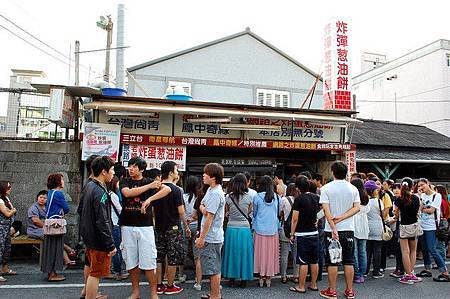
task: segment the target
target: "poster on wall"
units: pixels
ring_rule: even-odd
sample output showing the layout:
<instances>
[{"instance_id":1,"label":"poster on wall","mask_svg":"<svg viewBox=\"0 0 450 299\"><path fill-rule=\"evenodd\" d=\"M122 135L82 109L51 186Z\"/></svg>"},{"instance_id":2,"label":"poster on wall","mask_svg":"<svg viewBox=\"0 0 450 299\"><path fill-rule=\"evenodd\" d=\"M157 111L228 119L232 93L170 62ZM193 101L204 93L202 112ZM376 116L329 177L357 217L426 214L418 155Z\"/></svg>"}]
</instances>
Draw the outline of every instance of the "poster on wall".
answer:
<instances>
[{"instance_id":1,"label":"poster on wall","mask_svg":"<svg viewBox=\"0 0 450 299\"><path fill-rule=\"evenodd\" d=\"M89 156L94 154L102 156L105 155L110 156L114 161L118 162L118 153L119 149L120 137L121 126L119 125L106 124L96 123L84 123L83 136L82 157L82 161L85 161Z\"/></svg>"},{"instance_id":2,"label":"poster on wall","mask_svg":"<svg viewBox=\"0 0 450 299\"><path fill-rule=\"evenodd\" d=\"M122 161L124 161L124 166L128 166L127 163L130 158L137 156L141 157L146 160L147 164L147 169L157 168L160 169L163 162L168 161L174 161L177 165L179 171L186 171L186 146L174 146L152 145L143 145L127 144L123 144L122 157Z\"/></svg>"}]
</instances>

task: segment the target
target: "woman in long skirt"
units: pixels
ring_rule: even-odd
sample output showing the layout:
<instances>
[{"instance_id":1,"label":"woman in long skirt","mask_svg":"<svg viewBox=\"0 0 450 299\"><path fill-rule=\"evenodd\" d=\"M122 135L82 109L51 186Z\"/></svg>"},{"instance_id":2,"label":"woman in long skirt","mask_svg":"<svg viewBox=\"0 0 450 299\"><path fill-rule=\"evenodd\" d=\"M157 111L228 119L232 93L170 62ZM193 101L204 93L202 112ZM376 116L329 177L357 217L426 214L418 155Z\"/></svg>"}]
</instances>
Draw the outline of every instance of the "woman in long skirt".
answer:
<instances>
[{"instance_id":1,"label":"woman in long skirt","mask_svg":"<svg viewBox=\"0 0 450 299\"><path fill-rule=\"evenodd\" d=\"M48 274L48 281L55 282L65 280L65 277L56 273L63 270L64 257L63 259L64 244L63 239L64 235L44 235L43 252L41 270L42 272ZM48 199L46 204L47 218L55 216L62 216L69 212L69 208L62 191L61 191L64 187L64 182L62 174L50 174L47 181L48 195L47 194Z\"/></svg>"},{"instance_id":2,"label":"woman in long skirt","mask_svg":"<svg viewBox=\"0 0 450 299\"><path fill-rule=\"evenodd\" d=\"M250 215L252 211L252 197L248 194L247 181L246 176L239 172L233 179L231 187L231 191L226 197L225 212L229 215L228 224L225 233L225 237L222 264L222 276L229 278L229 285L234 286L236 280L240 280L240 287L246 287L248 280L252 280L253 276L253 257L254 253L253 248L253 239L250 224Z\"/></svg>"},{"instance_id":3,"label":"woman in long skirt","mask_svg":"<svg viewBox=\"0 0 450 299\"><path fill-rule=\"evenodd\" d=\"M258 187L258 193L253 200L253 213L254 221L253 225L254 231L254 272L260 274L259 283L260 287L263 287L265 282L267 287L271 287L271 277L279 272L279 218L281 211L281 200L278 195L274 193L274 187L272 179L268 176L263 176L260 180Z\"/></svg>"}]
</instances>

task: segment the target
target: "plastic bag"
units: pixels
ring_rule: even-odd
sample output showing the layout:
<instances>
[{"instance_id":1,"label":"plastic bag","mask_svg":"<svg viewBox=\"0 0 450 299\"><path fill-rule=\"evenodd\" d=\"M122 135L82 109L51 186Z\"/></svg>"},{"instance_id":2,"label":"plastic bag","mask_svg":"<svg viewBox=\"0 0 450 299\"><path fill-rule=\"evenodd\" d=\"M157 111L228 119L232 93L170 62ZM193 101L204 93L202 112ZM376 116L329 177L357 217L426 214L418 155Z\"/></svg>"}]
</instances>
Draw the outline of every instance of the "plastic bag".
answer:
<instances>
[{"instance_id":1,"label":"plastic bag","mask_svg":"<svg viewBox=\"0 0 450 299\"><path fill-rule=\"evenodd\" d=\"M334 264L338 263L342 261L342 248L340 243L338 240L332 239L328 248L329 252L330 258L331 263Z\"/></svg>"}]
</instances>

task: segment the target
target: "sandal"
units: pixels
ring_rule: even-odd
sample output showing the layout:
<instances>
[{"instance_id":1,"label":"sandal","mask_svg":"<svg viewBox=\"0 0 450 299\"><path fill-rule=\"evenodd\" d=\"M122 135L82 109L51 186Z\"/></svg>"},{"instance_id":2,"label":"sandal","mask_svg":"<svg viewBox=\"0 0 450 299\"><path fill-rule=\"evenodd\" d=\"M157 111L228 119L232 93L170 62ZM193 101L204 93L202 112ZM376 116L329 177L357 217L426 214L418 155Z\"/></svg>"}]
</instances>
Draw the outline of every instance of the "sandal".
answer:
<instances>
[{"instance_id":1,"label":"sandal","mask_svg":"<svg viewBox=\"0 0 450 299\"><path fill-rule=\"evenodd\" d=\"M14 271L10 269L6 272L2 273L2 277L3 275L6 276L13 276L17 275L17 272Z\"/></svg>"},{"instance_id":2,"label":"sandal","mask_svg":"<svg viewBox=\"0 0 450 299\"><path fill-rule=\"evenodd\" d=\"M286 276L282 277L281 282L281 283L286 284L288 281L287 277Z\"/></svg>"},{"instance_id":3,"label":"sandal","mask_svg":"<svg viewBox=\"0 0 450 299\"><path fill-rule=\"evenodd\" d=\"M291 277L291 281L295 283L298 283L299 282L298 277Z\"/></svg>"},{"instance_id":4,"label":"sandal","mask_svg":"<svg viewBox=\"0 0 450 299\"><path fill-rule=\"evenodd\" d=\"M423 270L415 276L420 277L432 277L432 273L430 271L426 270Z\"/></svg>"},{"instance_id":5,"label":"sandal","mask_svg":"<svg viewBox=\"0 0 450 299\"><path fill-rule=\"evenodd\" d=\"M306 290L301 290L296 287L291 287L290 286L289 291L299 293L306 293Z\"/></svg>"},{"instance_id":6,"label":"sandal","mask_svg":"<svg viewBox=\"0 0 450 299\"><path fill-rule=\"evenodd\" d=\"M450 282L450 278L449 276L444 274L441 274L436 277L432 279L434 280L432 281L441 282Z\"/></svg>"},{"instance_id":7,"label":"sandal","mask_svg":"<svg viewBox=\"0 0 450 299\"><path fill-rule=\"evenodd\" d=\"M319 291L319 289L317 288L313 288L310 286L307 287L307 288L312 291Z\"/></svg>"},{"instance_id":8,"label":"sandal","mask_svg":"<svg viewBox=\"0 0 450 299\"><path fill-rule=\"evenodd\" d=\"M209 299L210 298L210 294L203 294L205 295L201 295L201 299Z\"/></svg>"},{"instance_id":9,"label":"sandal","mask_svg":"<svg viewBox=\"0 0 450 299\"><path fill-rule=\"evenodd\" d=\"M50 282L57 282L64 281L66 278L64 276L60 275L55 275L57 276L52 276L48 277L47 281L48 280Z\"/></svg>"},{"instance_id":10,"label":"sandal","mask_svg":"<svg viewBox=\"0 0 450 299\"><path fill-rule=\"evenodd\" d=\"M0 277L0 282L6 282L7 280L7 279L1 276Z\"/></svg>"}]
</instances>

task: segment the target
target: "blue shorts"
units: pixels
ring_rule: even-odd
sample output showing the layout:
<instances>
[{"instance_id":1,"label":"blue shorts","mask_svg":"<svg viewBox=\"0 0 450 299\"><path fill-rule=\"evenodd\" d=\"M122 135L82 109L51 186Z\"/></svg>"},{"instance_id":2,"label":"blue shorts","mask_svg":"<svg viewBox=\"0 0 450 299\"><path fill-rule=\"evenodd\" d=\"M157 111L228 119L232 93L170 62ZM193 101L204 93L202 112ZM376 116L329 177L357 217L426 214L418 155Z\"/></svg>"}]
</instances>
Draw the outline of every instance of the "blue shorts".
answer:
<instances>
[{"instance_id":1,"label":"blue shorts","mask_svg":"<svg viewBox=\"0 0 450 299\"><path fill-rule=\"evenodd\" d=\"M296 264L302 265L317 264L319 259L319 237L317 233L316 235L306 236L296 236L297 246L297 251Z\"/></svg>"}]
</instances>

